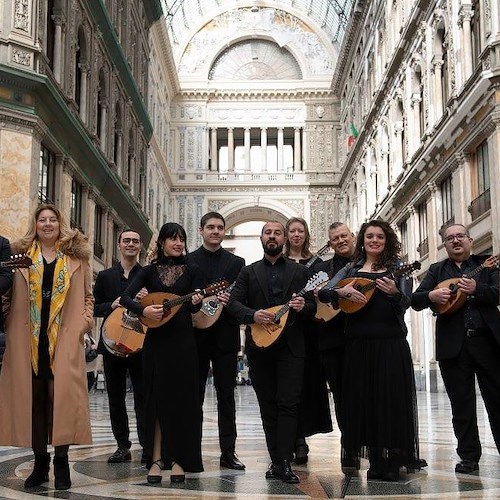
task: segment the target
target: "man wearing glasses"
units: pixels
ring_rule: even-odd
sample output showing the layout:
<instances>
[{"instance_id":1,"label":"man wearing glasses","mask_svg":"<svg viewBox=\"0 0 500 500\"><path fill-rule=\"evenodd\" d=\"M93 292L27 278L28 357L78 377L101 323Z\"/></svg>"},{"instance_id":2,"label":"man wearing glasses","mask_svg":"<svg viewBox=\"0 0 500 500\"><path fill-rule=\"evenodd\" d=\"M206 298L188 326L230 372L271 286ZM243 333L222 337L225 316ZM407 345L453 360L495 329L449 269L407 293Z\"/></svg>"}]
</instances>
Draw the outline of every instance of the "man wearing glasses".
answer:
<instances>
[{"instance_id":1,"label":"man wearing glasses","mask_svg":"<svg viewBox=\"0 0 500 500\"><path fill-rule=\"evenodd\" d=\"M479 470L481 451L477 422L475 384L476 376L487 411L493 436L500 453L500 313L497 307L500 303L498 266L486 267L472 277L472 271L478 270L487 257L471 255L473 240L465 226L455 223L444 230L443 239L448 258L430 266L429 271L412 297L412 308L419 310L429 307L434 311L438 305L443 306L449 302L453 292L449 287L435 288L440 282L456 277L458 290L466 296L465 304L454 312L436 315L436 355L447 393L450 399L453 417L453 428L458 441L457 452L461 460L455 467L456 472L469 474Z\"/></svg>"},{"instance_id":2,"label":"man wearing glasses","mask_svg":"<svg viewBox=\"0 0 500 500\"><path fill-rule=\"evenodd\" d=\"M108 459L108 463L119 463L131 461L131 442L129 438L129 424L125 401L127 388L127 372L129 373L133 388L134 398L134 406L136 417L139 442L143 446L144 432L143 399L142 356L140 352L127 357L119 357L108 351L104 344L101 336L98 347L98 353L103 355L104 372L109 403L110 417L113 434L117 442L118 448ZM120 261L110 268L100 272L97 277L94 288L95 305L93 314L97 317L107 318L117 307L121 307L119 301L121 295L140 267L138 263L138 258L141 248L140 234L128 228L120 234L118 240L118 248L120 255ZM143 289L137 295L137 299L143 298L147 292ZM146 463L147 457L142 456L141 462Z\"/></svg>"}]
</instances>

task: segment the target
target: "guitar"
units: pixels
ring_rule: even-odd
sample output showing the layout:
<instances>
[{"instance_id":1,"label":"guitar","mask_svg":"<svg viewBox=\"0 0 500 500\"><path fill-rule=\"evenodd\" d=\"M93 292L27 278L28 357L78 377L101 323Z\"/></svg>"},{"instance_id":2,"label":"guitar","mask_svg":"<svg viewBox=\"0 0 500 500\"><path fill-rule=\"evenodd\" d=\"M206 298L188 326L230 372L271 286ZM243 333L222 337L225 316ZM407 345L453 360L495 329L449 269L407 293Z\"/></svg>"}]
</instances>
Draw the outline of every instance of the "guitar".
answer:
<instances>
[{"instance_id":1,"label":"guitar","mask_svg":"<svg viewBox=\"0 0 500 500\"><path fill-rule=\"evenodd\" d=\"M143 316L139 316L140 322L150 328L156 328L168 322L178 311L182 305L184 303L190 300L196 294L202 294L203 296L216 294L226 289L229 285L228 280L222 280L222 281L214 283L201 290L195 290L195 291L183 296L178 296L174 294L165 292L154 292L147 295L140 300L140 304L144 307L151 305L163 305L163 312L162 319L158 320L149 319Z\"/></svg>"},{"instance_id":2,"label":"guitar","mask_svg":"<svg viewBox=\"0 0 500 500\"><path fill-rule=\"evenodd\" d=\"M213 325L219 318L222 312L223 308L221 301L217 295L213 295L203 299L201 309L192 315L193 326L198 329L206 329ZM234 281L224 292L230 293L235 285Z\"/></svg>"},{"instance_id":3,"label":"guitar","mask_svg":"<svg viewBox=\"0 0 500 500\"><path fill-rule=\"evenodd\" d=\"M26 268L32 265L32 259L25 254L17 254L10 257L10 259L0 262L0 267L13 268L11 269L22 268Z\"/></svg>"},{"instance_id":4,"label":"guitar","mask_svg":"<svg viewBox=\"0 0 500 500\"><path fill-rule=\"evenodd\" d=\"M290 307L288 304L275 306L265 310L274 314L274 322L261 324L257 323L250 325L250 332L254 343L257 347L266 348L275 343L279 338L286 324ZM307 282L304 288L297 293L296 296L303 296L306 292L314 290L318 285L328 279L328 274L322 270L311 277Z\"/></svg>"},{"instance_id":5,"label":"guitar","mask_svg":"<svg viewBox=\"0 0 500 500\"><path fill-rule=\"evenodd\" d=\"M463 291L459 289L457 285L460 278L450 278L439 283L434 289L445 288L449 288L451 292L451 295L448 301L444 304L433 304L433 310L438 314L451 314L463 306L466 300L467 296ZM470 279L471 278L486 268L490 268L499 265L499 260L500 254L487 258L480 266L463 276Z\"/></svg>"},{"instance_id":6,"label":"guitar","mask_svg":"<svg viewBox=\"0 0 500 500\"><path fill-rule=\"evenodd\" d=\"M128 357L141 351L143 346L146 331L146 327L141 323L137 315L119 306L108 316L102 326L102 333L103 343L109 352L119 357Z\"/></svg>"},{"instance_id":7,"label":"guitar","mask_svg":"<svg viewBox=\"0 0 500 500\"><path fill-rule=\"evenodd\" d=\"M368 301L370 300L374 293L376 288L376 281L369 278L351 277L341 280L336 286L336 288L341 288L355 281L354 288L364 294ZM421 264L418 260L410 264L405 264L403 265L395 271L390 273L381 273L380 278L387 277L394 279L401 276L405 276L411 274L412 272L421 268ZM363 308L366 304L354 302L349 299L343 297L338 299L340 310L348 314L356 312Z\"/></svg>"}]
</instances>

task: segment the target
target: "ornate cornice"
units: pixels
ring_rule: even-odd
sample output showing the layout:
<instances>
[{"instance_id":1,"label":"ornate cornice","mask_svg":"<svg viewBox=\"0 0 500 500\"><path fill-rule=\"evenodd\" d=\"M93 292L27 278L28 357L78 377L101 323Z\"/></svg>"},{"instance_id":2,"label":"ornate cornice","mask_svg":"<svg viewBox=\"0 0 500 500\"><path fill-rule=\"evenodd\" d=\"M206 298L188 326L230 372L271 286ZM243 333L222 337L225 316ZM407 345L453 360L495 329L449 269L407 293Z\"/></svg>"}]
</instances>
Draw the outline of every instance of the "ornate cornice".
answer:
<instances>
[{"instance_id":1,"label":"ornate cornice","mask_svg":"<svg viewBox=\"0 0 500 500\"><path fill-rule=\"evenodd\" d=\"M240 89L197 89L181 90L177 97L181 99L202 101L215 100L228 101L249 100L264 101L268 100L273 101L277 99L299 100L310 99L336 99L334 92L330 89L319 89L315 88L305 89Z\"/></svg>"}]
</instances>

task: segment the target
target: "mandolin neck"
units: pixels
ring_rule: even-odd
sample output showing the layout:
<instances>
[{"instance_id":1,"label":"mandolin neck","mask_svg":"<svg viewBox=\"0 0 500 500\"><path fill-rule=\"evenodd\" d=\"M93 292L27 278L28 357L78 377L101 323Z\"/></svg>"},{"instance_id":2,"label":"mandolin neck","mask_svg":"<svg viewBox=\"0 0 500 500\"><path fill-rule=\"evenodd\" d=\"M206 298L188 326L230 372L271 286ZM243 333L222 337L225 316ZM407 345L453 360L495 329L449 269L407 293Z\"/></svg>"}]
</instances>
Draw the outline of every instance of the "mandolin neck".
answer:
<instances>
[{"instance_id":1,"label":"mandolin neck","mask_svg":"<svg viewBox=\"0 0 500 500\"><path fill-rule=\"evenodd\" d=\"M288 301L285 305L284 305L275 313L274 318L274 323L278 323L282 316L288 312L290 308ZM300 297L304 295L307 291L304 287L301 291L296 294L296 296Z\"/></svg>"}]
</instances>

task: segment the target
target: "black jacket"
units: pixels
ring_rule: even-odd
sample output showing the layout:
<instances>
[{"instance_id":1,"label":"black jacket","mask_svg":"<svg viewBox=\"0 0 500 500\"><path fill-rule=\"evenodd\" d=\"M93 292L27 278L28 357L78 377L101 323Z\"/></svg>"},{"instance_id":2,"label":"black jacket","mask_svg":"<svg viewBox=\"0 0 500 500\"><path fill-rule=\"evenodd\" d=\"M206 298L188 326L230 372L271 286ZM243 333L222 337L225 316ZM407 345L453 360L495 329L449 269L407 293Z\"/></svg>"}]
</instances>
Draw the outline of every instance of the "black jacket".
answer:
<instances>
[{"instance_id":1,"label":"black jacket","mask_svg":"<svg viewBox=\"0 0 500 500\"><path fill-rule=\"evenodd\" d=\"M266 309L270 307L270 300L268 296L267 275L264 258L242 269L238 277L228 305L229 312L234 315L239 323L248 325L253 323L253 314L260 309ZM312 292L307 292L304 297L306 302L303 310L298 315L294 310L290 310L286 325L279 342L283 339L288 345L292 354L298 357L304 357L305 353L302 317L313 317L316 311L316 304ZM285 258L285 265L283 289L280 304L286 304L291 298L293 293L299 292L306 284L310 274L308 268ZM247 349L256 348L252 341L249 329L247 326L246 345Z\"/></svg>"},{"instance_id":2,"label":"black jacket","mask_svg":"<svg viewBox=\"0 0 500 500\"><path fill-rule=\"evenodd\" d=\"M208 268L206 254L208 252L203 246L188 254L186 258L188 263L193 262L198 265L202 272L204 277L204 287L216 281L227 280L230 284L234 282L245 263L244 259L222 248L218 251L220 253L218 269ZM238 321L230 314L226 307L224 307L220 316L214 325L206 329L194 329L195 335L207 335L214 334L217 345L222 351L229 352L237 352L240 348L240 330Z\"/></svg>"},{"instance_id":3,"label":"black jacket","mask_svg":"<svg viewBox=\"0 0 500 500\"><path fill-rule=\"evenodd\" d=\"M0 366L1 366L5 349L5 339L3 331L3 321L2 300L1 296L7 292L12 285L12 272L10 268L0 267ZM9 241L0 235L0 261L7 261L11 255L11 251Z\"/></svg>"},{"instance_id":4,"label":"black jacket","mask_svg":"<svg viewBox=\"0 0 500 500\"><path fill-rule=\"evenodd\" d=\"M478 282L475 294L467 299L475 302L484 321L492 331L496 341L500 346L500 313L497 308L500 302L499 285L499 273L498 268L486 268L473 278ZM437 316L436 323L436 360L450 359L456 357L459 353L463 344L465 326L464 317L464 306L451 314L442 314ZM412 307L418 311L429 307L433 309L433 304L428 297L429 293L442 281L452 278L456 278L456 265L449 258L431 265L424 279L412 296ZM479 267L488 256L473 256L469 257L474 268Z\"/></svg>"}]
</instances>

